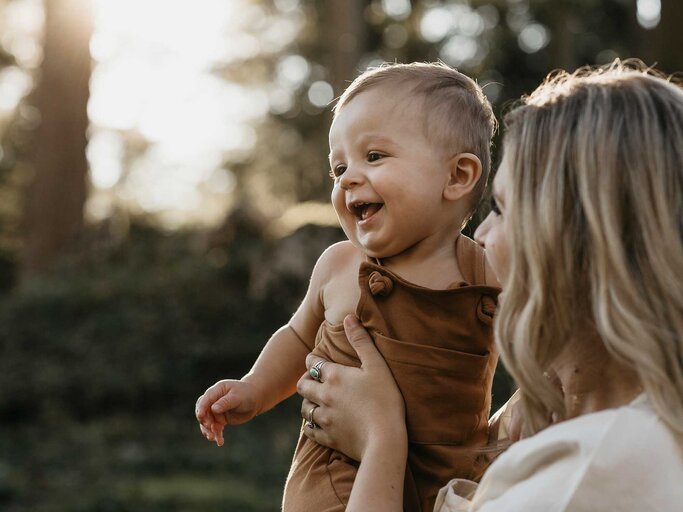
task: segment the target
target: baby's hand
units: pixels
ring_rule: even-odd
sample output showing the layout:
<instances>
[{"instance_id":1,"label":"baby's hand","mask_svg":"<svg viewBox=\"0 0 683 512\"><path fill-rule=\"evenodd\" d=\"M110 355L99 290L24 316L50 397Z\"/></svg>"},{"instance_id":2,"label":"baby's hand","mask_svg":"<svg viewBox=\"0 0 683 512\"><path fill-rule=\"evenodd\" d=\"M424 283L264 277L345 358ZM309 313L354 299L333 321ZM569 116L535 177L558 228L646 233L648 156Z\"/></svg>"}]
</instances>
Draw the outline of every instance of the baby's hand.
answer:
<instances>
[{"instance_id":1,"label":"baby's hand","mask_svg":"<svg viewBox=\"0 0 683 512\"><path fill-rule=\"evenodd\" d=\"M208 440L216 442L218 446L224 445L223 430L226 425L235 425L245 423L258 414L261 400L258 389L251 383L243 381L226 379L218 382L206 390L204 394L197 400L195 413L202 433Z\"/></svg>"}]
</instances>

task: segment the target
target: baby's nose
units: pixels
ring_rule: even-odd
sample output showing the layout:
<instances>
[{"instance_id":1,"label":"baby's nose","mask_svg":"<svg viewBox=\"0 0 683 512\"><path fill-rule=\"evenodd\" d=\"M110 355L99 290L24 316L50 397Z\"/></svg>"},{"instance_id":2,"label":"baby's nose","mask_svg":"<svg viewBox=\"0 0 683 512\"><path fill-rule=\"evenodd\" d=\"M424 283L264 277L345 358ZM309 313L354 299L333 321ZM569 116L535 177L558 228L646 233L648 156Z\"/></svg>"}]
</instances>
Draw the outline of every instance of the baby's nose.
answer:
<instances>
[{"instance_id":1,"label":"baby's nose","mask_svg":"<svg viewBox=\"0 0 683 512\"><path fill-rule=\"evenodd\" d=\"M362 181L362 173L358 172L356 168L349 165L345 171L341 176L339 181L340 185L343 189L347 189L351 188L356 185L360 184Z\"/></svg>"}]
</instances>

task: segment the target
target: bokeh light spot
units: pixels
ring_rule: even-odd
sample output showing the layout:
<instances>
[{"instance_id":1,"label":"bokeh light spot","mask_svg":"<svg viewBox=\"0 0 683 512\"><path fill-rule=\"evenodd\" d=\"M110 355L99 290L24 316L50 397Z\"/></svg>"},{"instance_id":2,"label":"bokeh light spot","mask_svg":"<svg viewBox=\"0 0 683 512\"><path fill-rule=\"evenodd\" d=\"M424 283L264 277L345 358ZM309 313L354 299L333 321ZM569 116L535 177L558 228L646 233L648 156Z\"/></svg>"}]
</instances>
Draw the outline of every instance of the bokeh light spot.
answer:
<instances>
[{"instance_id":1,"label":"bokeh light spot","mask_svg":"<svg viewBox=\"0 0 683 512\"><path fill-rule=\"evenodd\" d=\"M308 92L308 99L314 106L322 108L328 105L334 97L334 92L332 87L328 82L322 81L317 81L310 85Z\"/></svg>"},{"instance_id":2,"label":"bokeh light spot","mask_svg":"<svg viewBox=\"0 0 683 512\"><path fill-rule=\"evenodd\" d=\"M382 0L382 8L385 13L390 17L397 20L401 20L405 19L410 15L411 11L411 4L409 0Z\"/></svg>"},{"instance_id":3,"label":"bokeh light spot","mask_svg":"<svg viewBox=\"0 0 683 512\"><path fill-rule=\"evenodd\" d=\"M277 80L280 84L291 87L299 87L307 78L310 71L310 67L307 60L303 57L299 55L290 55L280 59L277 65Z\"/></svg>"},{"instance_id":4,"label":"bokeh light spot","mask_svg":"<svg viewBox=\"0 0 683 512\"><path fill-rule=\"evenodd\" d=\"M523 51L527 53L534 53L545 47L549 43L550 37L549 31L542 25L538 23L532 23L523 28L518 37L518 44Z\"/></svg>"},{"instance_id":5,"label":"bokeh light spot","mask_svg":"<svg viewBox=\"0 0 683 512\"><path fill-rule=\"evenodd\" d=\"M387 47L391 48L396 49L400 48L404 46L408 40L409 35L406 29L403 25L399 24L389 24L384 31L383 35L384 41Z\"/></svg>"},{"instance_id":6,"label":"bokeh light spot","mask_svg":"<svg viewBox=\"0 0 683 512\"><path fill-rule=\"evenodd\" d=\"M456 67L466 63L477 56L478 50L478 45L476 40L466 36L456 35L451 37L441 50L441 57L449 64Z\"/></svg>"},{"instance_id":7,"label":"bokeh light spot","mask_svg":"<svg viewBox=\"0 0 683 512\"><path fill-rule=\"evenodd\" d=\"M450 11L441 7L428 9L420 21L420 33L425 41L430 42L437 42L442 40L449 32L453 25L453 20Z\"/></svg>"},{"instance_id":8,"label":"bokeh light spot","mask_svg":"<svg viewBox=\"0 0 683 512\"><path fill-rule=\"evenodd\" d=\"M661 19L661 0L637 0L637 20L642 27L646 29L653 29L658 25Z\"/></svg>"}]
</instances>

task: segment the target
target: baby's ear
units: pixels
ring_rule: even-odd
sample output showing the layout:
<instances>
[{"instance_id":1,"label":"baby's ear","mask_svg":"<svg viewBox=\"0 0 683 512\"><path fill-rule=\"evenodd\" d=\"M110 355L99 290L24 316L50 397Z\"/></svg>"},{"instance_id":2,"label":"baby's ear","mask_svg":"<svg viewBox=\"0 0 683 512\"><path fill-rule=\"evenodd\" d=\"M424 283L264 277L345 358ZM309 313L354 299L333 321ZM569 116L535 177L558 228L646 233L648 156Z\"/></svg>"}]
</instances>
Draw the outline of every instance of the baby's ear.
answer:
<instances>
[{"instance_id":1,"label":"baby's ear","mask_svg":"<svg viewBox=\"0 0 683 512\"><path fill-rule=\"evenodd\" d=\"M453 201L461 199L469 194L474 188L480 179L482 172L482 165L480 159L475 155L471 153L459 153L449 159L447 164L449 173L447 182L444 188L443 195L445 199Z\"/></svg>"}]
</instances>

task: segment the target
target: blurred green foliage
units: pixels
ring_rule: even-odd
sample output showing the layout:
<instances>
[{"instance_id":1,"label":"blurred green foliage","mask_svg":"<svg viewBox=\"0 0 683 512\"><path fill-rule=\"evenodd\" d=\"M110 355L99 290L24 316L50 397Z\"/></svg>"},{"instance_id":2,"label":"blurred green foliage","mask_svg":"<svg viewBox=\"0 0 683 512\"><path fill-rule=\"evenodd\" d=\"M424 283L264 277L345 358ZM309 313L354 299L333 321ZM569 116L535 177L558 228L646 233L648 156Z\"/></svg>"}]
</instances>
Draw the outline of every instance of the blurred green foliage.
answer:
<instances>
[{"instance_id":1,"label":"blurred green foliage","mask_svg":"<svg viewBox=\"0 0 683 512\"><path fill-rule=\"evenodd\" d=\"M288 318L303 295L310 270L320 250L341 234L310 227L303 232L307 254L290 254L292 245L267 239L265 227L235 231L217 242L202 232L166 232L135 223L122 242L107 240L103 248L86 245L84 253L61 260L50 272L15 286L22 239L23 195L31 176L26 164L30 135L41 116L23 104L2 128L0 168L0 509L8 511L278 511L282 487L299 427L299 401L296 397L247 425L230 429L226 447L219 450L202 439L191 411L197 396L219 378L242 376L272 332ZM639 57L670 72L680 70L681 32L675 24L682 5L678 0L663 0L661 26L647 32L636 22L636 2L621 0L470 0L381 1L377 0L250 0L274 25L288 19L301 30L281 52L262 52L234 60L214 72L227 80L282 94L291 100L286 108L273 106L257 130L257 142L251 154L227 155L225 164L236 175L236 204L245 203L273 214L301 200L326 200L331 184L325 177L330 108L312 103L309 94L316 81L334 85L334 94L367 65L383 61L444 60L479 80L500 115L511 100L531 91L552 68L604 63L616 57ZM453 16L447 31L429 41L421 33L423 19L430 14ZM508 397L511 383L501 368L494 384L494 408ZM290 84L282 77L288 57L305 62L302 77ZM547 38L537 49L522 48L523 32L530 27ZM462 20L468 16L487 21L484 30L474 33ZM360 14L343 22L334 16L353 5ZM474 44L475 54L459 59L460 42ZM17 63L0 48L0 69ZM128 166L147 147L131 145ZM254 24L252 35L258 39L266 26ZM385 11L403 5L403 11L390 15ZM277 271L264 277L265 268ZM0 1L2 10L12 2ZM493 150L499 157L499 140Z\"/></svg>"},{"instance_id":2,"label":"blurred green foliage","mask_svg":"<svg viewBox=\"0 0 683 512\"><path fill-rule=\"evenodd\" d=\"M136 226L125 245L64 264L56 272L30 282L0 300L0 418L0 507L4 510L239 510L276 510L300 421L296 399L244 427L231 428L226 447L218 451L200 435L192 412L197 395L219 378L242 376L274 329L287 320L292 310L292 296L268 296L261 300L248 298L249 262L268 247L265 241L252 239L229 246L222 266L212 265L196 233L167 234ZM300 297L307 282L287 283L292 293Z\"/></svg>"},{"instance_id":3,"label":"blurred green foliage","mask_svg":"<svg viewBox=\"0 0 683 512\"><path fill-rule=\"evenodd\" d=\"M196 397L219 378L240 377L250 366L266 339L288 318L305 291L308 274L321 248L342 235L337 229L306 226L283 241L274 242L241 232L231 244L206 250L208 237L193 232L166 234L144 226L134 226L124 246L101 250L61 264L55 272L32 281L0 299L0 418L0 506L1 510L82 511L183 511L198 510L279 511L281 492L301 421L299 413L300 400L295 397L244 426L229 428L226 446L219 450L201 437L192 412ZM250 278L270 267L279 269L261 295L250 290ZM306 252L293 255L304 264L296 273L277 263L283 256L291 257L292 245L306 246ZM494 394L498 405L509 395L509 381L499 375ZM217 259L216 250L225 252Z\"/></svg>"}]
</instances>

